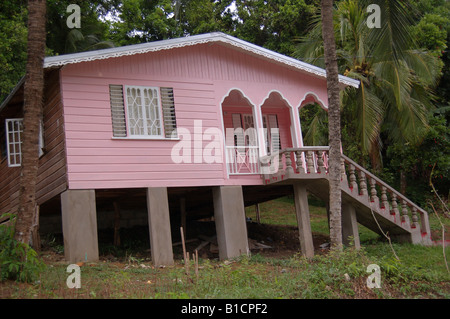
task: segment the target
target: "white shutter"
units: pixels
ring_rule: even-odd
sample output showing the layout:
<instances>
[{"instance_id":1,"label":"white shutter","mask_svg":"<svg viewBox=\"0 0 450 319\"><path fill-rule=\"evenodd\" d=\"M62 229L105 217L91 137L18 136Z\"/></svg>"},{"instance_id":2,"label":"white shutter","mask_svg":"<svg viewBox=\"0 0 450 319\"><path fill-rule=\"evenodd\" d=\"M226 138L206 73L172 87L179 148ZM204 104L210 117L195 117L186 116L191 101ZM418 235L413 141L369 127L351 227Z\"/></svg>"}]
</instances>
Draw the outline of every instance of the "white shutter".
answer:
<instances>
[{"instance_id":1,"label":"white shutter","mask_svg":"<svg viewBox=\"0 0 450 319\"><path fill-rule=\"evenodd\" d=\"M177 129L175 111L174 99L173 88L161 87L160 90L161 101L163 116L164 129L166 138L176 138L177 136L176 127Z\"/></svg>"},{"instance_id":2,"label":"white shutter","mask_svg":"<svg viewBox=\"0 0 450 319\"><path fill-rule=\"evenodd\" d=\"M244 129L246 140L246 146L257 146L256 131L255 133L254 126L253 115L251 114L243 114L244 125Z\"/></svg>"},{"instance_id":3,"label":"white shutter","mask_svg":"<svg viewBox=\"0 0 450 319\"><path fill-rule=\"evenodd\" d=\"M241 115L237 113L233 113L235 114L232 114L232 121L234 129L235 146L241 146L241 147L245 145L244 142L244 132L242 127L241 116Z\"/></svg>"},{"instance_id":4,"label":"white shutter","mask_svg":"<svg viewBox=\"0 0 450 319\"><path fill-rule=\"evenodd\" d=\"M127 137L127 132L125 116L124 102L123 93L123 89L122 85L109 85L110 95L110 100L112 120L113 136L116 137Z\"/></svg>"},{"instance_id":5,"label":"white shutter","mask_svg":"<svg viewBox=\"0 0 450 319\"><path fill-rule=\"evenodd\" d=\"M268 117L269 130L268 135L270 135L271 147L271 152L273 152L278 149L279 152L281 149L281 144L279 130L277 120L277 116L273 114L269 114Z\"/></svg>"}]
</instances>

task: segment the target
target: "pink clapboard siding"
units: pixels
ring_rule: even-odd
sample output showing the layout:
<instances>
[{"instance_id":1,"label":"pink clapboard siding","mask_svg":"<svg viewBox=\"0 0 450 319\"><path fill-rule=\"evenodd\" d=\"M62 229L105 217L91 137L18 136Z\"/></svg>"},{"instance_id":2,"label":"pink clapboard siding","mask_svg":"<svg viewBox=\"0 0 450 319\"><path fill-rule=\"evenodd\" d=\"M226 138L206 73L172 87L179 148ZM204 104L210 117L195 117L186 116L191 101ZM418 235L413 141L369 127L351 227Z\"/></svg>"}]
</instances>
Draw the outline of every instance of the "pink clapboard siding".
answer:
<instances>
[{"instance_id":1,"label":"pink clapboard siding","mask_svg":"<svg viewBox=\"0 0 450 319\"><path fill-rule=\"evenodd\" d=\"M173 87L174 93L177 127L188 129L192 134L192 140L201 137L194 133L194 121L201 121L203 133L208 128L224 129L222 103L232 90L240 92L260 114L255 120L258 127L262 127L261 114L277 113L283 147L301 143L299 116L292 123L289 114L290 109L298 113L298 108L313 96L320 101L327 101L325 80L308 75L219 44L199 45L68 65L61 70L61 82L66 140L68 187L73 189L130 188L136 187L171 186L252 185L263 183L259 175L228 177L225 158L222 163L195 163L192 155L192 163L173 163L171 156L172 148L181 141L160 139L156 140L121 139L113 138L110 105L109 84L164 87ZM289 106L264 106L267 99L275 91ZM203 147L211 142L203 140ZM291 131L298 135L291 138Z\"/></svg>"}]
</instances>

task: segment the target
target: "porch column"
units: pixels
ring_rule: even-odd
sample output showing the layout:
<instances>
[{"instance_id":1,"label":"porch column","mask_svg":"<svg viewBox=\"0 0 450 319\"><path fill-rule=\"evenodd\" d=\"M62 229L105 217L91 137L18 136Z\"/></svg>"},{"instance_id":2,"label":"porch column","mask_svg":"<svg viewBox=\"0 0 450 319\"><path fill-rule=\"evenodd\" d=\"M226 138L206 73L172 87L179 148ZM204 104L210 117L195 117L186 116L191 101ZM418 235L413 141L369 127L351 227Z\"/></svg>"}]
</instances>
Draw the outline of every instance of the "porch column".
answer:
<instances>
[{"instance_id":1,"label":"porch column","mask_svg":"<svg viewBox=\"0 0 450 319\"><path fill-rule=\"evenodd\" d=\"M219 249L219 258L222 260L240 256L244 254L248 255L249 253L248 241L244 207L243 195L241 186L220 186L213 188L214 214L216 226L217 238Z\"/></svg>"},{"instance_id":2,"label":"porch column","mask_svg":"<svg viewBox=\"0 0 450 319\"><path fill-rule=\"evenodd\" d=\"M166 187L151 187L147 189L147 201L148 217L152 263L156 266L167 265L174 265L171 231L167 189Z\"/></svg>"},{"instance_id":3,"label":"porch column","mask_svg":"<svg viewBox=\"0 0 450 319\"><path fill-rule=\"evenodd\" d=\"M99 257L98 247L97 224L95 194L95 190L68 190L61 194L62 223L63 229L65 259L73 264L81 261L86 262L98 261Z\"/></svg>"},{"instance_id":4,"label":"porch column","mask_svg":"<svg viewBox=\"0 0 450 319\"><path fill-rule=\"evenodd\" d=\"M347 246L351 245L352 240L356 249L360 249L360 242L357 222L355 209L352 205L348 204L342 204L342 234L343 244Z\"/></svg>"},{"instance_id":5,"label":"porch column","mask_svg":"<svg viewBox=\"0 0 450 319\"><path fill-rule=\"evenodd\" d=\"M293 187L294 189L294 198L296 214L298 226L301 251L304 256L309 258L314 256L314 248L310 220L309 208L306 188L302 186L298 183L294 183Z\"/></svg>"},{"instance_id":6,"label":"porch column","mask_svg":"<svg viewBox=\"0 0 450 319\"><path fill-rule=\"evenodd\" d=\"M263 118L262 114L261 105L259 106L255 105L253 109L254 109L254 119L255 127L257 134L258 147L259 147L258 151L260 157L267 155L265 144L266 137L265 137L263 128Z\"/></svg>"}]
</instances>

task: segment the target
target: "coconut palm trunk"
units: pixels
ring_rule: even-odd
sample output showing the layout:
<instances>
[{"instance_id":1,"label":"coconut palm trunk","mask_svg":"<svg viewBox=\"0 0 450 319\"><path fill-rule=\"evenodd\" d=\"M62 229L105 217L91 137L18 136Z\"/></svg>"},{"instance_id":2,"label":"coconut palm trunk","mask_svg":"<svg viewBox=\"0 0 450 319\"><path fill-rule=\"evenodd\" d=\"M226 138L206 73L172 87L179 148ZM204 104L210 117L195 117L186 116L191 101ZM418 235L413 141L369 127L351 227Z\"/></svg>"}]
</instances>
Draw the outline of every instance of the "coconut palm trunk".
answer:
<instances>
[{"instance_id":1,"label":"coconut palm trunk","mask_svg":"<svg viewBox=\"0 0 450 319\"><path fill-rule=\"evenodd\" d=\"M341 189L340 185L341 181L340 163L341 155L341 137L339 84L337 59L333 23L333 0L322 0L321 4L322 26L322 35L324 43L325 61L327 76L328 104L329 128L329 144L330 148L329 155L329 192L330 196L329 200L330 228L330 237L332 248L342 249L341 200Z\"/></svg>"},{"instance_id":2,"label":"coconut palm trunk","mask_svg":"<svg viewBox=\"0 0 450 319\"><path fill-rule=\"evenodd\" d=\"M43 62L45 55L45 43L46 35L45 31L46 17L46 0L28 0L28 37L26 75L24 87L24 104L22 146L22 160L19 199L19 205L15 227L15 239L23 243L28 244L32 243L32 236L37 238L38 222L36 199L35 195L36 191L36 185L39 157L39 142L40 122L42 118L43 91L44 83ZM39 248L37 240L35 239L32 244L34 249Z\"/></svg>"}]
</instances>

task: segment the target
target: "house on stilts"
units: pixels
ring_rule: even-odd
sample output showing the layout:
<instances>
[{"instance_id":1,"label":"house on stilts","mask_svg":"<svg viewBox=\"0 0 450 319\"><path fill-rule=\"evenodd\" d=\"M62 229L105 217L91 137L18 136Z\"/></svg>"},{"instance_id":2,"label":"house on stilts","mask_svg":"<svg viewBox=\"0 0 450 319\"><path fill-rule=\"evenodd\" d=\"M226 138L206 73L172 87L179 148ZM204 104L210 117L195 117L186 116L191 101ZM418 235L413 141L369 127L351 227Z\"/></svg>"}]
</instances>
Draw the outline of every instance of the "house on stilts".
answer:
<instances>
[{"instance_id":1,"label":"house on stilts","mask_svg":"<svg viewBox=\"0 0 450 319\"><path fill-rule=\"evenodd\" d=\"M249 253L249 248L244 207L287 195L294 195L299 232L299 244L304 255L311 257L314 253L309 215L307 192L328 202L328 146L307 147L303 145L299 110L306 105L316 103L327 110L326 72L322 69L222 33L200 35L107 49L49 57L44 60L45 80L44 113L41 126L39 174L36 193L40 214L40 227L43 232L56 224L63 234L65 257L69 262L94 261L99 258L98 227L113 220L114 210L119 208L130 211L121 215L121 225L148 224L152 259L155 265L173 264L173 222L179 215L192 219L214 216L220 259L226 259ZM427 212L342 153L342 213L344 239L352 238L359 245L357 222L379 233L379 226L397 240L428 245L431 241ZM23 79L0 106L0 215L16 211L18 204L23 106ZM359 81L340 75L340 88L359 87Z\"/></svg>"}]
</instances>

